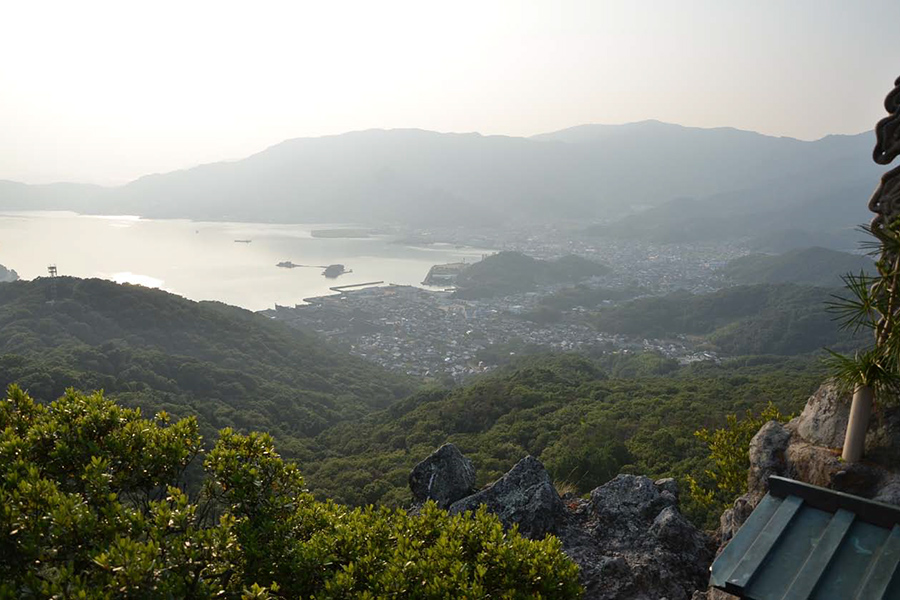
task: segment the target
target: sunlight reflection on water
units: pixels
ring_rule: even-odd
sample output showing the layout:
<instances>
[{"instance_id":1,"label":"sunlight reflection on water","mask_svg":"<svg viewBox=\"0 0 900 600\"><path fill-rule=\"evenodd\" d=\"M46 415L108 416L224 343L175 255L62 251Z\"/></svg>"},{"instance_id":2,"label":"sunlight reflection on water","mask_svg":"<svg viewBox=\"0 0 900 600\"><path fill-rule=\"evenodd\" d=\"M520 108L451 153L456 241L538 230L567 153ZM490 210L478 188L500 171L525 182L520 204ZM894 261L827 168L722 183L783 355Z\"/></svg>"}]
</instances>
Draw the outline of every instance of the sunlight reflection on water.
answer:
<instances>
[{"instance_id":1,"label":"sunlight reflection on water","mask_svg":"<svg viewBox=\"0 0 900 600\"><path fill-rule=\"evenodd\" d=\"M447 245L413 246L398 242L392 235L371 235L365 238L314 237L312 230L359 227L347 224L277 224L144 219L131 215L87 216L69 212L24 212L0 213L0 264L16 270L23 279L46 276L48 264L57 264L60 275L103 278L164 289L197 300L216 300L255 310L299 303L305 298L331 294L329 287L375 281L405 285L420 285L432 264L479 260L488 250ZM285 260L301 265L344 264L352 272L331 280L322 276L322 268L280 268L275 265Z\"/></svg>"}]
</instances>

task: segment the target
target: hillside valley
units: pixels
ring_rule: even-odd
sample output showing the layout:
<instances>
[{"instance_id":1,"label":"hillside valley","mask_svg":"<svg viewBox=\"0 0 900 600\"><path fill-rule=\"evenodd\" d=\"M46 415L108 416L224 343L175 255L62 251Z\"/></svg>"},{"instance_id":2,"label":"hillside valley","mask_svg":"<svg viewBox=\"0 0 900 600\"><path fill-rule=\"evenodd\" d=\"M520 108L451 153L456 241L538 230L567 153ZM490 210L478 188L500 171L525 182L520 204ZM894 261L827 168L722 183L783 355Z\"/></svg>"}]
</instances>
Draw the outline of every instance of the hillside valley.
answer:
<instances>
[{"instance_id":1,"label":"hillside valley","mask_svg":"<svg viewBox=\"0 0 900 600\"><path fill-rule=\"evenodd\" d=\"M606 482L622 470L651 476L704 477L705 446L691 434L700 427L721 425L726 414L760 410L770 401L785 412L794 411L822 377L822 364L812 355L820 343L836 341L810 307L822 289L784 285L737 288L697 299L696 316L684 321L692 334L714 332L709 342L724 345L722 330L742 326L756 330L776 313L782 318L771 341L758 343L737 334L730 349L735 358L686 364L649 349L594 350L593 355L553 352L538 345L524 356L503 358L497 371L450 388L394 374L321 341L316 335L259 315L217 303L195 303L162 291L137 286L61 277L0 285L0 326L6 334L0 354L4 385L15 382L36 396L53 399L69 387L104 390L113 399L152 414L162 409L176 417L198 415L207 440L223 427L271 432L286 457L298 460L316 495L355 505L374 503L403 506L409 502L405 478L413 462L446 441L452 441L480 463L479 482L495 479L527 453L542 459L556 483L584 491ZM641 303L662 301L684 309L685 297L623 301L616 320L645 334L655 321L643 324ZM692 515L701 522L710 515L695 506Z\"/></svg>"}]
</instances>

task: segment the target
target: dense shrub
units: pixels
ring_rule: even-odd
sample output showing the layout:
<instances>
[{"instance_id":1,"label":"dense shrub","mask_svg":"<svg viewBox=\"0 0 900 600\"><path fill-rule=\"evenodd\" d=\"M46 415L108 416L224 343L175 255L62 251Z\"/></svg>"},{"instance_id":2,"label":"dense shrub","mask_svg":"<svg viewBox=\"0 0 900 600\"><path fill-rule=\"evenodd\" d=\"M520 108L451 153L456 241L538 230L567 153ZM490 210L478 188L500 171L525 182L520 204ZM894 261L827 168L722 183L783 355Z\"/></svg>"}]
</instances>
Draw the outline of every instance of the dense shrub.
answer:
<instances>
[{"instance_id":1,"label":"dense shrub","mask_svg":"<svg viewBox=\"0 0 900 600\"><path fill-rule=\"evenodd\" d=\"M736 498L748 491L748 473L750 468L749 449L751 440L765 423L772 421L785 422L791 419L791 415L783 415L771 402L757 415L748 409L743 419L734 414L726 416L726 426L711 431L704 428L695 432L695 436L708 447L711 467L705 471L701 481L688 475L690 490L687 507L688 512L697 512L713 517L732 504ZM707 522L707 526L713 526L714 522Z\"/></svg>"},{"instance_id":2,"label":"dense shrub","mask_svg":"<svg viewBox=\"0 0 900 600\"><path fill-rule=\"evenodd\" d=\"M533 542L503 529L496 518L483 512L452 517L429 503L417 517L383 508L349 509L331 502L317 502L305 490L297 468L278 457L268 434L240 435L226 428L204 462L207 477L202 493L191 499L177 485L191 461L203 451L196 420L191 418L172 423L165 414L145 420L137 410L123 408L99 394L85 395L70 390L61 398L45 407L13 385L0 411L0 598L321 598L578 597L577 567L564 556L555 537Z\"/></svg>"}]
</instances>

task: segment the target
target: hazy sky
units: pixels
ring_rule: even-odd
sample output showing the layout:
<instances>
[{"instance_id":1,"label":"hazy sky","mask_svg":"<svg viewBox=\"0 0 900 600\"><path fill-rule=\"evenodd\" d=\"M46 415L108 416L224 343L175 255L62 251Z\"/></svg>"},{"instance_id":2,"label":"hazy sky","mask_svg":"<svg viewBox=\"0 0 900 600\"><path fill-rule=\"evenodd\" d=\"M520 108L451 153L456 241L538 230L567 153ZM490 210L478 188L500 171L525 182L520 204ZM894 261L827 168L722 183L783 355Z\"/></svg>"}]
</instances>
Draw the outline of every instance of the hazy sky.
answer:
<instances>
[{"instance_id":1,"label":"hazy sky","mask_svg":"<svg viewBox=\"0 0 900 600\"><path fill-rule=\"evenodd\" d=\"M883 114L882 99L900 73L900 0L830 0L456 1L320 0L314 2L95 1L4 0L0 10L0 178L37 183L64 180L117 184L145 174L246 156L287 138L339 133L357 129L406 127L491 134L528 135L585 123L621 123L651 118L695 126L730 126L805 139L870 129Z\"/></svg>"}]
</instances>

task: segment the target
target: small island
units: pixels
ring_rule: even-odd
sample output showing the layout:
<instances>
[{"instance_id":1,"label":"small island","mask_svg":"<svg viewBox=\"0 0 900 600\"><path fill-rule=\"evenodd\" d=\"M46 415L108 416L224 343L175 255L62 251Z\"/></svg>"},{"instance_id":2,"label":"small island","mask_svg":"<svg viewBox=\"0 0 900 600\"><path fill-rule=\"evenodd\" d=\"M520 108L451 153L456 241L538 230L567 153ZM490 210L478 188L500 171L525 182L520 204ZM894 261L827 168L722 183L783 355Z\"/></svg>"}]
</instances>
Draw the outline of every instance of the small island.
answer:
<instances>
[{"instance_id":1,"label":"small island","mask_svg":"<svg viewBox=\"0 0 900 600\"><path fill-rule=\"evenodd\" d=\"M336 278L343 274L353 272L349 270L346 270L344 264L334 264L327 266L324 270L323 275L328 278Z\"/></svg>"},{"instance_id":2,"label":"small island","mask_svg":"<svg viewBox=\"0 0 900 600\"><path fill-rule=\"evenodd\" d=\"M350 273L353 271L345 268L344 264L318 265L311 265L297 264L287 259L276 264L277 267L290 269L303 267L308 268L318 268L323 269L323 276L330 278L336 278L343 274Z\"/></svg>"}]
</instances>

